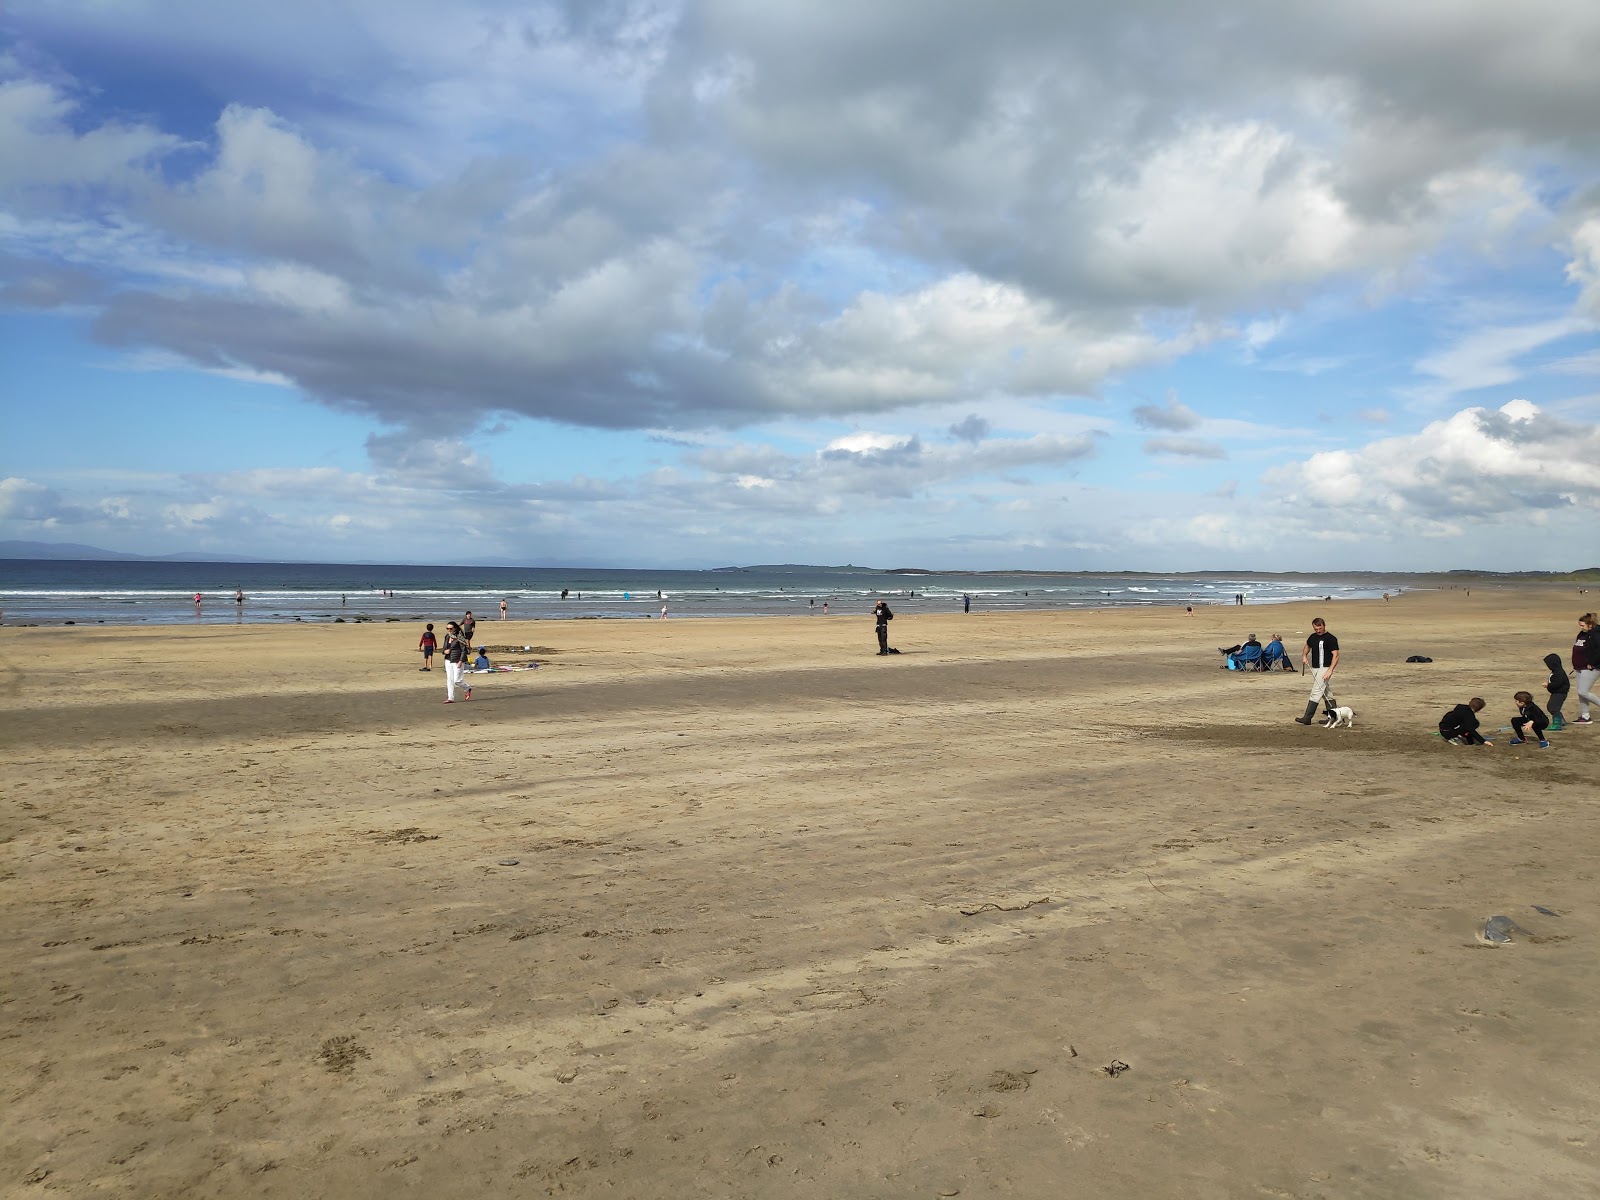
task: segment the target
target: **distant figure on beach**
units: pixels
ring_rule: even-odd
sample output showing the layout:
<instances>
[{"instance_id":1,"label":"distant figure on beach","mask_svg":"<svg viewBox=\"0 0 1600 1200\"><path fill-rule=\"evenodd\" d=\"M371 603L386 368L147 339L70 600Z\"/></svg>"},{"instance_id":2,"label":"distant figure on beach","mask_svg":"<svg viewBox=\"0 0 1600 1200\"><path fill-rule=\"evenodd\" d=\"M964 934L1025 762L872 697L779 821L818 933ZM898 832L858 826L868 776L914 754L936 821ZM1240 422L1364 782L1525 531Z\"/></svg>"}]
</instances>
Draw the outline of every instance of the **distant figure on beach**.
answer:
<instances>
[{"instance_id":1,"label":"distant figure on beach","mask_svg":"<svg viewBox=\"0 0 1600 1200\"><path fill-rule=\"evenodd\" d=\"M563 588L560 593L560 597L563 601L568 599L569 593L568 588Z\"/></svg>"},{"instance_id":2,"label":"distant figure on beach","mask_svg":"<svg viewBox=\"0 0 1600 1200\"><path fill-rule=\"evenodd\" d=\"M193 600L195 607L199 609L202 603L202 593L197 591L194 595Z\"/></svg>"},{"instance_id":3,"label":"distant figure on beach","mask_svg":"<svg viewBox=\"0 0 1600 1200\"><path fill-rule=\"evenodd\" d=\"M469 649L473 640L475 629L475 620L471 610L467 610L458 627Z\"/></svg>"},{"instance_id":4,"label":"distant figure on beach","mask_svg":"<svg viewBox=\"0 0 1600 1200\"><path fill-rule=\"evenodd\" d=\"M1387 604L1390 599L1390 594L1387 592L1383 592L1382 595L1383 602Z\"/></svg>"},{"instance_id":5,"label":"distant figure on beach","mask_svg":"<svg viewBox=\"0 0 1600 1200\"><path fill-rule=\"evenodd\" d=\"M1479 732L1479 721L1477 715L1485 706L1485 700L1475 697L1465 704L1458 704L1442 717L1438 727L1440 736L1453 744L1464 745L1480 745L1493 746Z\"/></svg>"},{"instance_id":6,"label":"distant figure on beach","mask_svg":"<svg viewBox=\"0 0 1600 1200\"><path fill-rule=\"evenodd\" d=\"M1296 723L1311 726L1319 702L1323 702L1330 713L1335 705L1331 691L1331 678L1339 659L1339 644L1336 636L1327 631L1325 621L1319 616L1312 621L1313 632L1308 638L1302 653L1302 669L1311 668L1312 681L1308 700L1303 717L1295 718Z\"/></svg>"},{"instance_id":7,"label":"distant figure on beach","mask_svg":"<svg viewBox=\"0 0 1600 1200\"><path fill-rule=\"evenodd\" d=\"M424 659L424 666L418 670L425 671L431 671L431 663L437 644L433 623L428 623L419 640L419 649Z\"/></svg>"},{"instance_id":8,"label":"distant figure on beach","mask_svg":"<svg viewBox=\"0 0 1600 1200\"><path fill-rule=\"evenodd\" d=\"M1590 705L1600 707L1600 694L1596 693L1600 685L1600 633L1596 633L1596 613L1588 612L1579 618L1579 629L1573 645L1571 660L1577 677L1575 685L1581 710L1575 724L1591 724Z\"/></svg>"},{"instance_id":9,"label":"distant figure on beach","mask_svg":"<svg viewBox=\"0 0 1600 1200\"><path fill-rule=\"evenodd\" d=\"M503 622L507 617L508 601L506 598L502 598L499 605L500 614L500 618Z\"/></svg>"},{"instance_id":10,"label":"distant figure on beach","mask_svg":"<svg viewBox=\"0 0 1600 1200\"><path fill-rule=\"evenodd\" d=\"M899 652L891 649L888 643L888 623L895 618L886 601L879 600L874 607L873 612L879 655L886 655Z\"/></svg>"},{"instance_id":11,"label":"distant figure on beach","mask_svg":"<svg viewBox=\"0 0 1600 1200\"><path fill-rule=\"evenodd\" d=\"M969 593L963 593L963 609L964 613L970 613L971 603L971 598Z\"/></svg>"},{"instance_id":12,"label":"distant figure on beach","mask_svg":"<svg viewBox=\"0 0 1600 1200\"><path fill-rule=\"evenodd\" d=\"M446 678L446 703L454 703L456 686L461 685L465 688L464 700L472 700L472 691L470 685L465 685L462 677L471 642L462 635L461 626L451 621L447 626L443 652Z\"/></svg>"},{"instance_id":13,"label":"distant figure on beach","mask_svg":"<svg viewBox=\"0 0 1600 1200\"><path fill-rule=\"evenodd\" d=\"M341 607L345 607L347 604L347 595L342 593L341 596Z\"/></svg>"},{"instance_id":14,"label":"distant figure on beach","mask_svg":"<svg viewBox=\"0 0 1600 1200\"><path fill-rule=\"evenodd\" d=\"M241 589L236 588L234 599L235 605L241 608L245 601L245 596Z\"/></svg>"},{"instance_id":15,"label":"distant figure on beach","mask_svg":"<svg viewBox=\"0 0 1600 1200\"><path fill-rule=\"evenodd\" d=\"M828 615L829 611L829 602L825 599L823 606L823 611L824 615Z\"/></svg>"},{"instance_id":16,"label":"distant figure on beach","mask_svg":"<svg viewBox=\"0 0 1600 1200\"><path fill-rule=\"evenodd\" d=\"M1186 607L1186 612L1188 616L1192 617L1193 615L1194 609L1192 604L1188 604Z\"/></svg>"}]
</instances>

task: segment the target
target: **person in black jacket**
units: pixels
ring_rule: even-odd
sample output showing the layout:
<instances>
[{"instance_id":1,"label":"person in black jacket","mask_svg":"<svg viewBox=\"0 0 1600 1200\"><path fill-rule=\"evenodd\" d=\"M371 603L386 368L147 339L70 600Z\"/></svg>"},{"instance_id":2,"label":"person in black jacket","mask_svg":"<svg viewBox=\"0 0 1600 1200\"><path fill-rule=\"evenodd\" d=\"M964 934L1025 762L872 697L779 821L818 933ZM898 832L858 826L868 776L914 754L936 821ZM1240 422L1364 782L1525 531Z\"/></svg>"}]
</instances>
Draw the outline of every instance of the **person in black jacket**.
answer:
<instances>
[{"instance_id":1,"label":"person in black jacket","mask_svg":"<svg viewBox=\"0 0 1600 1200\"><path fill-rule=\"evenodd\" d=\"M1486 703L1483 699L1475 697L1465 704L1458 704L1441 718L1439 725L1439 734L1453 744L1493 746L1479 734L1478 712L1484 708Z\"/></svg>"},{"instance_id":2,"label":"person in black jacket","mask_svg":"<svg viewBox=\"0 0 1600 1200\"><path fill-rule=\"evenodd\" d=\"M893 620L894 616L886 601L880 600L875 605L873 610L879 655L887 655L893 652L889 646L887 630L889 621Z\"/></svg>"},{"instance_id":3,"label":"person in black jacket","mask_svg":"<svg viewBox=\"0 0 1600 1200\"><path fill-rule=\"evenodd\" d=\"M1548 725L1548 718L1544 712L1535 702L1530 692L1520 691L1513 696L1519 707L1518 714L1511 720L1515 735L1510 741L1510 745L1521 745L1526 741L1526 732L1531 726L1532 734L1537 740L1540 748L1549 748L1549 743L1544 736Z\"/></svg>"},{"instance_id":4,"label":"person in black jacket","mask_svg":"<svg viewBox=\"0 0 1600 1200\"><path fill-rule=\"evenodd\" d=\"M1562 710L1570 691L1570 682L1566 671L1558 654L1551 653L1542 660L1550 671L1550 678L1545 686L1549 696L1548 706L1550 719L1548 730L1554 732L1562 730L1565 726Z\"/></svg>"}]
</instances>

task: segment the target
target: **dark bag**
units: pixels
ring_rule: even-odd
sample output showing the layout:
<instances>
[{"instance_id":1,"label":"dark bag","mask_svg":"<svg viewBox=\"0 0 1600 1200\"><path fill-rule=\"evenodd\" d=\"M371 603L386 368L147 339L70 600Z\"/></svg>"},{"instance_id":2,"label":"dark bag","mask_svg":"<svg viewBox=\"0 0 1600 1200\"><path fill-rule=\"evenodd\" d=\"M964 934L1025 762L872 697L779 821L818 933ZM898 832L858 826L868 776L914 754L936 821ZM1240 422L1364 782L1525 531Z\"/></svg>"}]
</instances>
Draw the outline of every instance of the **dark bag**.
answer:
<instances>
[{"instance_id":1,"label":"dark bag","mask_svg":"<svg viewBox=\"0 0 1600 1200\"><path fill-rule=\"evenodd\" d=\"M1431 663L1433 660L1429 657L1418 655L1414 655L1407 658L1405 662L1412 663Z\"/></svg>"}]
</instances>

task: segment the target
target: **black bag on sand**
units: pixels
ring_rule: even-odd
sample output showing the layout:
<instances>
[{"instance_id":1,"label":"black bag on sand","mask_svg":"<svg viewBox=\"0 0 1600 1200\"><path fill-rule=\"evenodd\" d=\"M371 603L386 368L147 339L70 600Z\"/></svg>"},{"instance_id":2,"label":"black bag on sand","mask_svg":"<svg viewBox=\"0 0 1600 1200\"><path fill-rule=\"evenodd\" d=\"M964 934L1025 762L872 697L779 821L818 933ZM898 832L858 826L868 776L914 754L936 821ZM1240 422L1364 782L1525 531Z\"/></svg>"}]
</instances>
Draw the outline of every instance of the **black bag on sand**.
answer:
<instances>
[{"instance_id":1,"label":"black bag on sand","mask_svg":"<svg viewBox=\"0 0 1600 1200\"><path fill-rule=\"evenodd\" d=\"M1412 663L1431 663L1433 660L1429 657L1418 655L1414 655L1407 658L1405 662Z\"/></svg>"}]
</instances>

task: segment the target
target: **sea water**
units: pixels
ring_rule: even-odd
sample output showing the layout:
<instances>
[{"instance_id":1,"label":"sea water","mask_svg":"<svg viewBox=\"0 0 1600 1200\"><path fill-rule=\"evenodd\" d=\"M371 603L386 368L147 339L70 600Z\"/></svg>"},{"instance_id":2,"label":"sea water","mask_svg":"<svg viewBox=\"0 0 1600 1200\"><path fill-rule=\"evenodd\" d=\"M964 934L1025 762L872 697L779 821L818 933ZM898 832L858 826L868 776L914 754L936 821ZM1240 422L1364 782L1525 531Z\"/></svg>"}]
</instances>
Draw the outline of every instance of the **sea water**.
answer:
<instances>
[{"instance_id":1,"label":"sea water","mask_svg":"<svg viewBox=\"0 0 1600 1200\"><path fill-rule=\"evenodd\" d=\"M852 567L770 566L694 570L478 567L412 565L0 560L0 609L6 624L161 624L426 620L454 619L470 608L481 627L497 621L502 598L512 619L649 618L667 608L669 618L796 615L867 612L878 599L887 599L896 612L959 612L968 594L975 612L1234 604L1240 592L1253 604L1324 598L1374 598L1394 585L1370 578L1291 575L1093 575L1078 573L911 573ZM236 589L246 595L242 606L233 602Z\"/></svg>"}]
</instances>

